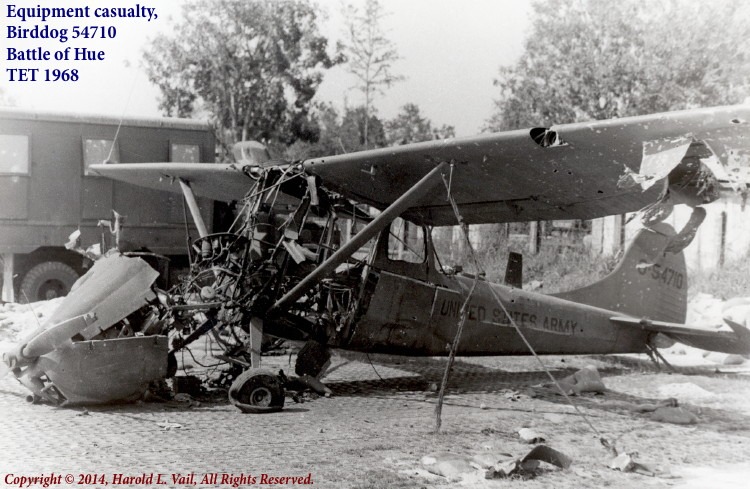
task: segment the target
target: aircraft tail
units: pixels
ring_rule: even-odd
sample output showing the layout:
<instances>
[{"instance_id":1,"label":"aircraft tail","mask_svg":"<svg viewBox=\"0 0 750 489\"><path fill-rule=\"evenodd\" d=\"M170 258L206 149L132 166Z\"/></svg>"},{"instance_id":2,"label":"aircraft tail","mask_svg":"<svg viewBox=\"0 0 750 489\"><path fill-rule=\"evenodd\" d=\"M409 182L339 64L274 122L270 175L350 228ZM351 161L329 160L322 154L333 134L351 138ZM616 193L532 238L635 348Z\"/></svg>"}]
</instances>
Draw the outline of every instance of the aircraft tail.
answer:
<instances>
[{"instance_id":1,"label":"aircraft tail","mask_svg":"<svg viewBox=\"0 0 750 489\"><path fill-rule=\"evenodd\" d=\"M641 229L626 251L623 258L613 272L600 281L580 289L554 295L561 298L627 314L635 317L674 323L685 323L687 308L687 272L683 253L664 252L670 238L676 234L672 227L664 223L660 223L651 229Z\"/></svg>"}]
</instances>

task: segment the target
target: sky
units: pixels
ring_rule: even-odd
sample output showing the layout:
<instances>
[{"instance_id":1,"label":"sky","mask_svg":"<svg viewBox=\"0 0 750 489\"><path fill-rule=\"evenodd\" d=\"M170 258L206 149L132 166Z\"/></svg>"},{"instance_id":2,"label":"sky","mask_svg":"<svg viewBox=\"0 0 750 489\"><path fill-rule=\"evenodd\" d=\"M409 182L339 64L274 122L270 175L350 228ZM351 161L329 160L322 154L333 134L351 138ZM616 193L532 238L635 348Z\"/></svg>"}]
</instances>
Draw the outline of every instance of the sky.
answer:
<instances>
[{"instance_id":1,"label":"sky","mask_svg":"<svg viewBox=\"0 0 750 489\"><path fill-rule=\"evenodd\" d=\"M435 126L454 125L458 136L477 134L490 116L497 91L492 82L500 66L513 64L520 56L529 21L529 0L380 0L388 14L382 25L401 58L394 64L393 71L406 79L377 97L374 103L381 118L393 118L404 103L416 103ZM42 111L79 112L134 117L153 117L161 115L158 109L158 89L148 81L141 64L142 51L157 34L170 31L171 18L179 17L182 0L154 0L142 2L91 0L34 1L16 0L17 7L55 6L76 7L126 7L145 6L156 9L157 18L149 22L144 19L53 19L46 22L26 21L9 17L7 4L2 5L3 68L21 68L78 69L79 80L75 82L11 82L6 69L0 85L16 106ZM69 40L63 43L56 39L8 39L8 26L31 28L35 25L72 29L73 25L113 25L118 30L114 39ZM356 82L344 67L338 66L327 72L315 100L330 102L339 107L363 103L361 94L352 88ZM8 61L7 47L23 50L41 48L52 52L70 47L83 47L104 51L105 59L101 61L56 62L52 61ZM344 21L339 0L328 1L318 0L325 14L321 16L321 31L330 41L331 46L344 37ZM365 0L354 0L354 5L362 5Z\"/></svg>"}]
</instances>

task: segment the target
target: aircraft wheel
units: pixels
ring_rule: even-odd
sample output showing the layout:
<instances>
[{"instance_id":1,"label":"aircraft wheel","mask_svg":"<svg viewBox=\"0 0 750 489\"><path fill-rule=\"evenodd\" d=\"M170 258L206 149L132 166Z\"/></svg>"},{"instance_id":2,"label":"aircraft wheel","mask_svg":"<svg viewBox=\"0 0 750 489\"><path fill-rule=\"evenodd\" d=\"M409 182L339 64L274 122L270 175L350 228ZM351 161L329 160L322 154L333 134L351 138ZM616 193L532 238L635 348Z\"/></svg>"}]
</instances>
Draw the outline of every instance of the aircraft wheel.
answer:
<instances>
[{"instance_id":1,"label":"aircraft wheel","mask_svg":"<svg viewBox=\"0 0 750 489\"><path fill-rule=\"evenodd\" d=\"M25 301L34 302L53 299L67 295L73 285L80 276L72 267L64 263L56 261L48 261L36 265L27 272L21 284L21 300Z\"/></svg>"},{"instance_id":2,"label":"aircraft wheel","mask_svg":"<svg viewBox=\"0 0 750 489\"><path fill-rule=\"evenodd\" d=\"M272 372L268 370L251 368L239 375L232 384L229 390L229 401L244 413L259 413L280 411L284 405L284 388L281 380Z\"/></svg>"}]
</instances>

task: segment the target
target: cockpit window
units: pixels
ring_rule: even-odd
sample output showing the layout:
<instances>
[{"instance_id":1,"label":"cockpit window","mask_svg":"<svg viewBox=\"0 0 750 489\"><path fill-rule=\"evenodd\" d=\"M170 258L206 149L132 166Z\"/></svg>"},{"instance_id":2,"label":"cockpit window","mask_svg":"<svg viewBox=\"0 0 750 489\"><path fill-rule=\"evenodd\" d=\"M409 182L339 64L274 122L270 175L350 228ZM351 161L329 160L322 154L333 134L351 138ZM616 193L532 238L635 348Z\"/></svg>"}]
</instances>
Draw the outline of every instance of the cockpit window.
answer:
<instances>
[{"instance_id":1,"label":"cockpit window","mask_svg":"<svg viewBox=\"0 0 750 489\"><path fill-rule=\"evenodd\" d=\"M391 223L388 245L388 258L394 261L402 261L410 263L424 263L426 258L426 246L424 230L422 227L398 218Z\"/></svg>"}]
</instances>

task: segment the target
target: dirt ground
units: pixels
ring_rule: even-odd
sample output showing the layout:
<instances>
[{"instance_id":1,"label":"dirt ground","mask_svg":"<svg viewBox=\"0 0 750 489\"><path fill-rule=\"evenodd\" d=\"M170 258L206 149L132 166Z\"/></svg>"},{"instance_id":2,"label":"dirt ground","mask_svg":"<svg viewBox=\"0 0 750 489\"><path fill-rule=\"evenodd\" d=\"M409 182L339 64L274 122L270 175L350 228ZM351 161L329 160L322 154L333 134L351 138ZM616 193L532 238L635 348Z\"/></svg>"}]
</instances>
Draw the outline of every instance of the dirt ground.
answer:
<instances>
[{"instance_id":1,"label":"dirt ground","mask_svg":"<svg viewBox=\"0 0 750 489\"><path fill-rule=\"evenodd\" d=\"M676 374L656 370L644 356L541 357L558 379L590 364L598 369L608 390L603 394L572 398L598 432L594 433L579 413L557 394L531 387L549 380L533 357L467 358L457 360L443 411L441 433L435 434L436 385L441 377L446 360L336 353L326 381L336 395L295 404L289 397L284 411L264 415L243 414L226 402L176 402L69 408L27 404L25 389L9 376L0 381L1 440L0 479L10 488L8 475L74 474L105 475L89 487L112 485L114 475L162 474L167 484L158 487L186 487L186 483L171 483L171 474L195 474L194 487L232 487L230 482L201 483L205 474L308 476L320 488L518 487L684 487L742 487L750 473L750 378L747 367L728 367L708 362L699 356L669 356L678 366ZM548 469L532 480L509 479L485 481L478 470L454 482L428 472L421 461L424 456L446 452L460 456L484 455L498 459L521 456L533 447L518 440L517 430L527 426L545 436L546 444L574 459L570 469ZM652 421L649 414L635 414L627 406L661 400L672 396L700 419L698 424L685 426ZM636 452L638 461L661 467L668 475L653 477L616 471L605 466L610 457L599 441L600 436L615 442L619 451ZM293 356L265 357L265 366L292 371ZM116 487L152 487L146 483ZM262 486L259 480L239 487ZM63 483L49 487L74 487Z\"/></svg>"}]
</instances>

